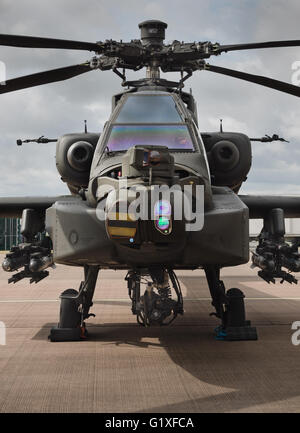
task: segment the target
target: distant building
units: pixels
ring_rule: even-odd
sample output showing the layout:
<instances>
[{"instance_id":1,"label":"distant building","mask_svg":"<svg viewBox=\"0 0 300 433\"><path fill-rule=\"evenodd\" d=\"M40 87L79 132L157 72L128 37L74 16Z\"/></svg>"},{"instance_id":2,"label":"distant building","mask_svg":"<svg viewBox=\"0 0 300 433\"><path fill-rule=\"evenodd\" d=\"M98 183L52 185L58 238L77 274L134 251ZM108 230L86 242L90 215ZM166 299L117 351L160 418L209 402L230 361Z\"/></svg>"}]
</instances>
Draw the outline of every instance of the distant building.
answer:
<instances>
[{"instance_id":1,"label":"distant building","mask_svg":"<svg viewBox=\"0 0 300 433\"><path fill-rule=\"evenodd\" d=\"M0 218L0 251L3 250L10 250L12 246L16 245L21 242L20 225L20 219L16 218Z\"/></svg>"}]
</instances>

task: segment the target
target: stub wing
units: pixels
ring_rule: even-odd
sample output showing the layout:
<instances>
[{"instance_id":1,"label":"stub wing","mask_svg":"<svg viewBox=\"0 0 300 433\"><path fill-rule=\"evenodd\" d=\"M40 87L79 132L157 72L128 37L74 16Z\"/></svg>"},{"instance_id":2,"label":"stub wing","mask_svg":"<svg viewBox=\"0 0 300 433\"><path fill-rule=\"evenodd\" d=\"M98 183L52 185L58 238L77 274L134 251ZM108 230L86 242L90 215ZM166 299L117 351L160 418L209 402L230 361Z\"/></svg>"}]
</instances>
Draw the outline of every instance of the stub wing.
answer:
<instances>
[{"instance_id":1,"label":"stub wing","mask_svg":"<svg viewBox=\"0 0 300 433\"><path fill-rule=\"evenodd\" d=\"M33 209L39 211L44 211L57 201L61 197L40 197L38 196L32 197L4 197L0 198L0 217L15 217L20 218L24 209Z\"/></svg>"},{"instance_id":2,"label":"stub wing","mask_svg":"<svg viewBox=\"0 0 300 433\"><path fill-rule=\"evenodd\" d=\"M258 219L265 218L272 209L276 209L281 208L284 212L284 218L300 218L300 196L293 196L251 195L239 195L239 197L249 209L249 219Z\"/></svg>"}]
</instances>

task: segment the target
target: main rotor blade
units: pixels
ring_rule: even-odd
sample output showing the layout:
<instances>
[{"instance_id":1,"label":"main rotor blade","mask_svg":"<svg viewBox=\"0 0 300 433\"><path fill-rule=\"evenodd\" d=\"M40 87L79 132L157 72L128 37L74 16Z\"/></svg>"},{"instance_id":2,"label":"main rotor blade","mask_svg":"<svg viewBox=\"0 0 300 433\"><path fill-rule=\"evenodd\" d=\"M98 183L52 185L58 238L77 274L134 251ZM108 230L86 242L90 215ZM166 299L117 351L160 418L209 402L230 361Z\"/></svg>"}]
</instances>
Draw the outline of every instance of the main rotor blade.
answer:
<instances>
[{"instance_id":1,"label":"main rotor blade","mask_svg":"<svg viewBox=\"0 0 300 433\"><path fill-rule=\"evenodd\" d=\"M21 47L30 48L48 48L61 49L84 50L93 51L97 52L101 52L101 46L95 43L86 42L78 41L49 38L26 36L4 34L0 34L0 45L7 46Z\"/></svg>"},{"instance_id":2,"label":"main rotor blade","mask_svg":"<svg viewBox=\"0 0 300 433\"><path fill-rule=\"evenodd\" d=\"M285 47L300 46L300 40L289 40L285 41L272 41L268 42L252 43L241 44L225 45L221 45L216 49L216 53L218 54L224 52L242 50L255 49L272 48L281 47Z\"/></svg>"},{"instance_id":3,"label":"main rotor blade","mask_svg":"<svg viewBox=\"0 0 300 433\"><path fill-rule=\"evenodd\" d=\"M280 81L262 76L251 74L222 67L214 66L215 65L205 64L205 70L211 71L217 73L230 76L236 78L261 85L286 93L299 97L300 97L300 87L293 85Z\"/></svg>"},{"instance_id":4,"label":"main rotor blade","mask_svg":"<svg viewBox=\"0 0 300 433\"><path fill-rule=\"evenodd\" d=\"M92 70L88 61L85 63L71 66L55 69L20 77L13 79L7 81L2 84L0 82L0 94L2 94L40 85L61 81L68 79Z\"/></svg>"}]
</instances>

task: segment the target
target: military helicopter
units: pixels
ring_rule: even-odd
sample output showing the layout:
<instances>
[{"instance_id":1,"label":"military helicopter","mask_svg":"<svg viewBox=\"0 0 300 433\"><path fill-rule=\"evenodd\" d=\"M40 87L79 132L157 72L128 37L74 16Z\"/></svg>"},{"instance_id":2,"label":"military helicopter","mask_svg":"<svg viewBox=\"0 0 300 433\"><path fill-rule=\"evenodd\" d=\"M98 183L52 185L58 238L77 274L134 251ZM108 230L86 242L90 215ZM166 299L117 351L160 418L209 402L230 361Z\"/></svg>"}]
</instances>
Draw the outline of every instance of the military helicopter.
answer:
<instances>
[{"instance_id":1,"label":"military helicopter","mask_svg":"<svg viewBox=\"0 0 300 433\"><path fill-rule=\"evenodd\" d=\"M142 326L168 325L183 311L183 297L175 270L204 268L216 317L220 319L220 325L216 330L217 338L227 340L256 340L258 332L245 317L244 294L237 287L226 290L219 273L222 268L247 263L249 259L249 218L261 218L265 222L251 263L259 269L258 275L269 283L279 278L290 283L298 282L291 272L300 271L300 259L297 242L289 243L285 240L285 218L300 217L300 198L284 196L247 196L237 194L251 167L251 140L270 141L282 139L275 135L253 140L244 134L220 131L211 133L199 132L196 103L191 93L183 92L184 83L196 71L214 72L261 85L299 97L300 87L272 79L208 64L208 58L232 51L300 46L300 40L224 45L208 42L180 42L164 43L167 24L156 19L140 23L141 39L126 43L110 40L95 43L67 40L0 34L0 45L31 48L50 48L94 51L95 55L90 61L9 80L0 87L0 94L67 79L95 70L111 70L120 77L126 90L113 96L111 115L101 134L87 132L66 134L57 139L56 164L62 181L67 183L71 194L67 196L45 197L0 198L0 217L22 217L21 230L24 242L14 247L6 256L2 266L6 272L16 272L8 281L15 283L26 277L36 283L49 275L47 269L55 263L84 267L84 279L77 290L69 289L62 293L59 322L51 331L50 341L80 340L87 337L85 320L89 318L95 286L100 269L128 270L126 279L133 312ZM126 69L137 71L146 67L146 78L127 82ZM185 198L192 217L175 218L176 210L181 209ZM160 71L181 73L179 81L170 81L160 77ZM187 224L202 216L202 222L196 230L187 228ZM42 143L53 141L42 136L35 141ZM167 200L162 194L171 189L172 193ZM139 197L139 206L129 208ZM41 240L40 234L46 231L48 235ZM150 195L159 191L154 201Z\"/></svg>"}]
</instances>

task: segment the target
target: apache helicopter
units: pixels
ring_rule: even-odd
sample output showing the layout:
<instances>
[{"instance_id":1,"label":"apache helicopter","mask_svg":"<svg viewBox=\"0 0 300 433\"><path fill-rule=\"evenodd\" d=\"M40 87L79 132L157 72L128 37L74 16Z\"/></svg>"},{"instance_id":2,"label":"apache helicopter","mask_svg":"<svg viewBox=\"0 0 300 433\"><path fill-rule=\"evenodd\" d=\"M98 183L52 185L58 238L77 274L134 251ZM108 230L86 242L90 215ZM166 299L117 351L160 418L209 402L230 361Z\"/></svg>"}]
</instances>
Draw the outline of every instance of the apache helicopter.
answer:
<instances>
[{"instance_id":1,"label":"apache helicopter","mask_svg":"<svg viewBox=\"0 0 300 433\"><path fill-rule=\"evenodd\" d=\"M96 55L84 63L12 79L0 86L0 94L63 80L97 69L102 71L111 70L119 76L127 90L112 97L112 114L100 134L89 132L66 134L57 139L56 162L58 171L71 192L69 196L0 198L0 217L22 217L21 230L24 242L14 247L6 256L2 266L6 272L18 271L8 281L15 283L25 277L36 283L49 275L47 269L56 263L84 267L84 278L78 290L68 289L62 293L59 324L51 329L50 341L80 340L87 337L85 320L91 316L90 310L99 269L129 270L126 277L133 313L143 326L168 324L183 312L183 299L179 283L174 270L204 268L216 317L220 319L220 325L216 330L217 338L228 340L257 340L256 328L245 317L244 294L237 288L226 289L219 275L222 268L247 263L249 259L249 218L262 218L264 223L252 261L265 281L275 283L276 277L294 284L298 280L290 273L300 271L300 259L297 242L289 243L285 240L285 218L300 217L300 198L284 196L251 196L237 194L251 167L251 140L270 141L282 139L275 135L252 139L241 133L225 132L199 133L196 103L192 95L183 91L184 83L196 71L209 71L258 84L299 97L300 87L272 79L208 64L205 59L232 51L300 46L300 40L224 45L208 42L178 42L164 44L166 24L156 19L140 23L141 39L126 43L110 40L95 43L67 40L0 34L0 45L31 48L67 49L93 51ZM123 191L151 191L156 187L177 188L169 200L144 201L142 207L148 205L149 219L137 218L128 209L134 195L127 194L124 204ZM197 187L202 190L204 225L196 231L187 230L185 216L181 220L174 217L176 205L183 197L188 197L191 207L195 207ZM146 67L146 78L133 81L126 81L126 69L137 71ZM160 78L160 71L181 73L180 81L175 82ZM34 141L41 143L53 141L43 137ZM187 186L191 187L189 195L184 193ZM142 295L141 287L144 283L145 289ZM48 235L40 238L45 231Z\"/></svg>"}]
</instances>

